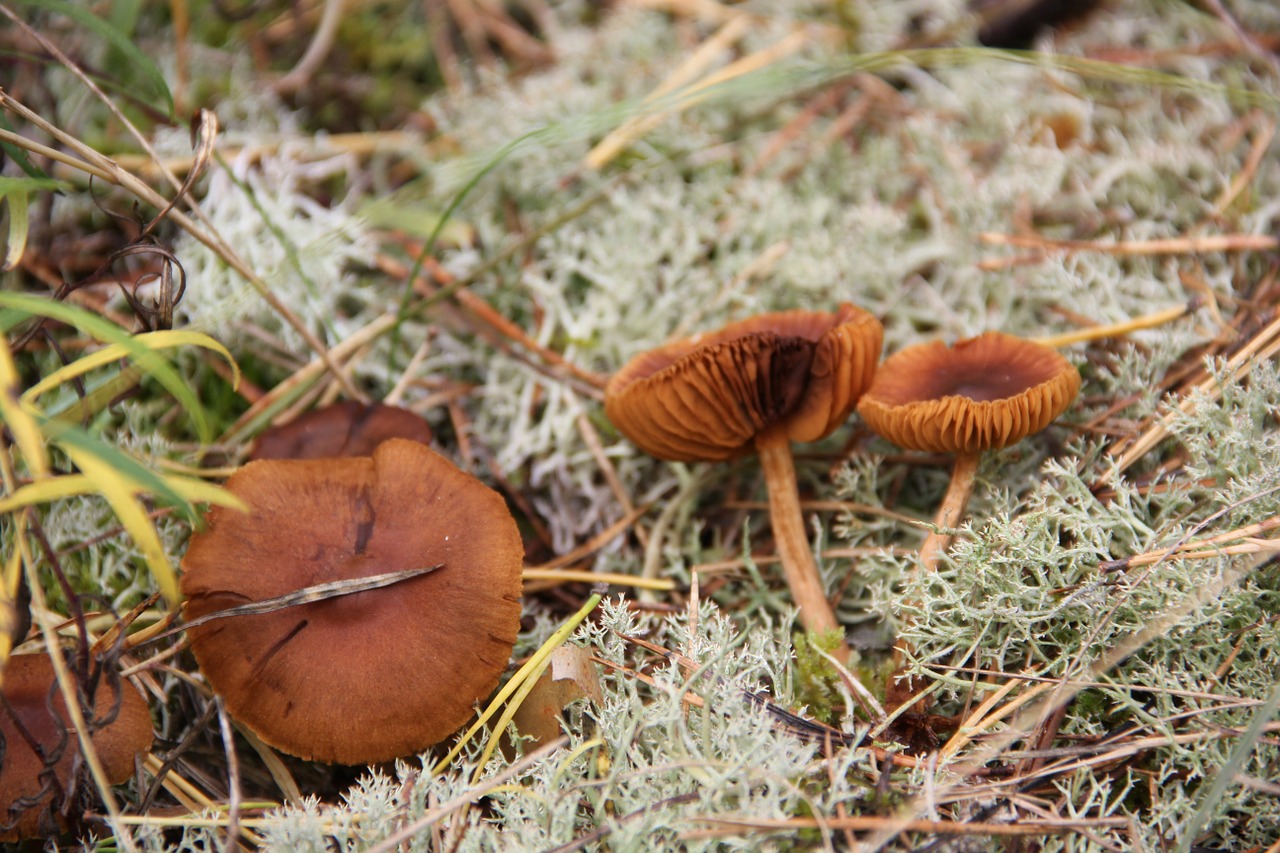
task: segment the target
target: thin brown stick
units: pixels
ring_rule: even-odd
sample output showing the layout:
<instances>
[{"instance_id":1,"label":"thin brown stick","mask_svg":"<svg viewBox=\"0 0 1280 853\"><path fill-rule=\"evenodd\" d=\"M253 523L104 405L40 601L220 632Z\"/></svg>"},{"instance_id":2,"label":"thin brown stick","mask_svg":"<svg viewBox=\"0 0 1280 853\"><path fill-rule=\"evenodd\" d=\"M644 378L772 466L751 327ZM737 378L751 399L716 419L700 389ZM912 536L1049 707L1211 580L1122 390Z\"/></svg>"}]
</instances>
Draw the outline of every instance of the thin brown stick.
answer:
<instances>
[{"instance_id":1,"label":"thin brown stick","mask_svg":"<svg viewBox=\"0 0 1280 853\"><path fill-rule=\"evenodd\" d=\"M1214 202L1214 214L1221 216L1239 196L1253 179L1276 133L1276 122L1267 121L1255 138L1241 170Z\"/></svg>"},{"instance_id":2,"label":"thin brown stick","mask_svg":"<svg viewBox=\"0 0 1280 853\"><path fill-rule=\"evenodd\" d=\"M645 103L652 103L693 82L721 57L730 47L746 34L748 19L742 15L734 15L715 33L709 37L695 50L645 99ZM642 135L662 121L666 111L643 116L633 117L611 132L586 155L585 164L592 169L601 169L617 156L632 139Z\"/></svg>"},{"instance_id":3,"label":"thin brown stick","mask_svg":"<svg viewBox=\"0 0 1280 853\"><path fill-rule=\"evenodd\" d=\"M313 76L322 66L334 43L345 5L345 0L324 0L323 10L319 24L304 54L290 72L276 82L274 89L278 94L293 94L309 84Z\"/></svg>"},{"instance_id":4,"label":"thin brown stick","mask_svg":"<svg viewBox=\"0 0 1280 853\"><path fill-rule=\"evenodd\" d=\"M529 567L546 571L560 569L578 562L603 547L609 542L624 532L641 516L650 509L650 504L645 504L628 512L604 530L594 536L585 543L539 566Z\"/></svg>"},{"instance_id":5,"label":"thin brown stick","mask_svg":"<svg viewBox=\"0 0 1280 853\"><path fill-rule=\"evenodd\" d=\"M1122 443L1110 451L1116 458L1116 472L1123 472L1169 435L1170 426L1179 413L1186 414L1193 410L1195 396L1190 389L1177 406L1178 411L1163 415L1145 431L1126 445ZM1262 362L1272 357L1280 348L1280 318L1275 318L1227 361L1226 367L1229 371L1229 379L1235 379L1242 375L1256 362ZM1216 400L1222 393L1222 387L1217 378L1210 376L1192 389L1206 395L1212 400ZM1104 480L1098 485L1107 485Z\"/></svg>"},{"instance_id":6,"label":"thin brown stick","mask_svg":"<svg viewBox=\"0 0 1280 853\"><path fill-rule=\"evenodd\" d=\"M1016 823L1002 823L922 820L875 816L852 816L846 818L824 817L823 822L830 828L860 830L893 830L897 832L916 832L948 835L1021 837L1068 834L1086 829L1126 828L1129 824L1126 818L1055 819L1022 820ZM790 832L819 827L817 818L803 817L780 819L770 819L725 815L688 816L687 821L747 828L767 831Z\"/></svg>"}]
</instances>

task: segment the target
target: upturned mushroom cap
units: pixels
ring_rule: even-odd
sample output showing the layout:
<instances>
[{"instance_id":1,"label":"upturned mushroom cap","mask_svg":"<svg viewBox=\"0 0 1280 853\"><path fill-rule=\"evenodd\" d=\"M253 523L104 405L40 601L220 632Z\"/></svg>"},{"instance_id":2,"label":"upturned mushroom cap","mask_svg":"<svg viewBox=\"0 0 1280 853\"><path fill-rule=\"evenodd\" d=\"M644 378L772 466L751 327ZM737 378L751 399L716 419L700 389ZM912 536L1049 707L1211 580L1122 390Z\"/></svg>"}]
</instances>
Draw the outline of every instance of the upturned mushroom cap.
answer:
<instances>
[{"instance_id":1,"label":"upturned mushroom cap","mask_svg":"<svg viewBox=\"0 0 1280 853\"><path fill-rule=\"evenodd\" d=\"M725 460L749 453L758 434L777 429L790 441L814 441L826 436L847 418L875 373L882 340L882 324L867 312L845 303L835 312L792 311L762 315L728 325L718 331L675 342L636 356L612 377L606 389L605 412L620 431L647 453L660 458L680 461Z\"/></svg>"},{"instance_id":2,"label":"upturned mushroom cap","mask_svg":"<svg viewBox=\"0 0 1280 853\"><path fill-rule=\"evenodd\" d=\"M355 401L343 401L307 412L286 424L269 428L260 435L250 455L250 459L310 459L349 456L368 456L381 443L391 438L404 438L428 444L432 437L430 427L422 417L406 409L377 403L368 405Z\"/></svg>"},{"instance_id":3,"label":"upturned mushroom cap","mask_svg":"<svg viewBox=\"0 0 1280 853\"><path fill-rule=\"evenodd\" d=\"M1066 409L1078 393L1081 380L1076 369L1053 348L1001 333L990 332L950 347L934 342L908 347L885 359L857 410L871 429L902 448L932 452L973 453L1005 447L1045 428Z\"/></svg>"},{"instance_id":4,"label":"upturned mushroom cap","mask_svg":"<svg viewBox=\"0 0 1280 853\"><path fill-rule=\"evenodd\" d=\"M54 797L68 788L74 759L79 752L79 743L60 691L55 685L55 670L47 654L24 654L11 657L5 666L3 696L29 735L49 757L61 747L61 751L53 765L57 788L40 777L47 764L15 726L9 714L0 709L0 729L5 749L0 771L0 842L47 836L65 828ZM104 719L120 699L113 720L90 736L108 781L115 785L128 779L133 773L135 755L148 749L152 742L152 725L146 702L135 688L121 680L118 694L101 682L94 697L93 718ZM36 803L17 813L9 812L18 799L36 799ZM51 694L53 714L48 707Z\"/></svg>"},{"instance_id":5,"label":"upturned mushroom cap","mask_svg":"<svg viewBox=\"0 0 1280 853\"><path fill-rule=\"evenodd\" d=\"M194 536L182 564L187 620L239 605L273 598L318 584L439 565L436 571L386 587L254 615L219 618L189 630L195 657L212 687L223 696L229 713L271 745L305 759L350 764L379 762L419 751L449 736L467 720L475 703L490 695L507 663L519 628L523 548L519 532L501 496L422 444L395 438L380 445L370 458L250 462L229 478L225 486L251 505L248 515L215 506L205 531Z\"/></svg>"}]
</instances>

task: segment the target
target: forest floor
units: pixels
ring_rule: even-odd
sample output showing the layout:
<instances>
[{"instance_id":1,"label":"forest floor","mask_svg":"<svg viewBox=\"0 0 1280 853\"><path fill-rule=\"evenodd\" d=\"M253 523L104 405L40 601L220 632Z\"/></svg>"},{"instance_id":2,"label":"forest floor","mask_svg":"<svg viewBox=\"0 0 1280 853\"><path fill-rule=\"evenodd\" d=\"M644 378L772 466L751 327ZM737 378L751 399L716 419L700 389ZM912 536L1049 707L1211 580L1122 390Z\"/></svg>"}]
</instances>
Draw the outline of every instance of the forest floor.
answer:
<instances>
[{"instance_id":1,"label":"forest floor","mask_svg":"<svg viewBox=\"0 0 1280 853\"><path fill-rule=\"evenodd\" d=\"M143 696L154 738L112 785L104 746L124 704L86 705L37 785L38 838L99 849L458 850L1280 850L1280 380L1273 360L1280 349L1280 7L1268 0L1084 3L1058 21L1054 3L400 0L0 2L0 229L6 246L0 284L1 628L7 757L39 738L18 733L14 659L61 649L51 696ZM219 486L238 468L277 489L278 517L256 504L271 556L245 570L251 583L350 527L359 543L410 540L439 517L478 514L459 497L427 503L433 479L373 458L407 489L366 510L306 501L371 462L248 464L267 431L343 401L402 407L433 451L485 494L501 494L524 549L518 635L443 742L365 767L307 761L275 748L191 651L198 586L194 542L227 530L245 505ZM883 354L1000 331L1057 351L1081 388L1045 430L981 455L967 508L935 524L955 459L947 452L896 447L845 406L822 438L793 446L802 531L840 633L806 634L798 620L771 478L753 452L714 462L657 460L605 414L609 377L642 352L763 313L838 311L850 302L883 324ZM456 592L447 559L364 570L438 569L379 588L320 588L321 574L266 608L301 620L269 655L323 615L448 587L446 612L416 612L394 633L370 616L338 645L388 660L405 646L422 657L365 688L343 675L324 698L353 738L381 726L342 705L394 686L456 701L468 663L435 663L456 633L476 658L499 584ZM287 491L303 469L330 483ZM695 415L695 444L721 428ZM668 398L660 428L686 417ZM759 375L742 385L774 404ZM480 525L496 542L511 521Z\"/></svg>"}]
</instances>

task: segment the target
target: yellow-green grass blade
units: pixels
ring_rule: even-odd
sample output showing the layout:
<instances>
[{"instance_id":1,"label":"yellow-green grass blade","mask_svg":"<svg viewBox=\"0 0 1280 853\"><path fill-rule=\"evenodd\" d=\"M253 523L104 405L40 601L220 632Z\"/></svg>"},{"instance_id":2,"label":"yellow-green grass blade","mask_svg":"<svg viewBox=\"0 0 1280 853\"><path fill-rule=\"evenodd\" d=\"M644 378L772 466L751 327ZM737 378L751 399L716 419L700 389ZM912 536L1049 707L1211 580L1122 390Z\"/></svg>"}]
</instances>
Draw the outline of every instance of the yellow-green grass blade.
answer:
<instances>
[{"instance_id":1,"label":"yellow-green grass blade","mask_svg":"<svg viewBox=\"0 0 1280 853\"><path fill-rule=\"evenodd\" d=\"M4 684L4 671L13 643L12 634L18 620L16 600L18 588L22 572L22 549L15 547L4 563L0 577L0 687Z\"/></svg>"},{"instance_id":2,"label":"yellow-green grass blade","mask_svg":"<svg viewBox=\"0 0 1280 853\"><path fill-rule=\"evenodd\" d=\"M9 495L0 500L0 514L12 512L19 509L97 492L95 481L82 473L51 477L22 486ZM248 504L223 487L195 478L170 474L163 477L175 493L191 503L204 503L224 506L244 512L249 510Z\"/></svg>"},{"instance_id":3,"label":"yellow-green grass blade","mask_svg":"<svg viewBox=\"0 0 1280 853\"><path fill-rule=\"evenodd\" d=\"M38 422L51 443L57 446L70 456L73 449L80 456L75 458L91 457L112 471L114 479L119 481L131 493L149 493L161 501L175 507L190 521L196 521L197 515L193 506L174 488L168 477L151 469L127 453L108 444L75 425L38 415Z\"/></svg>"},{"instance_id":4,"label":"yellow-green grass blade","mask_svg":"<svg viewBox=\"0 0 1280 853\"><path fill-rule=\"evenodd\" d=\"M172 607L176 606L180 600L176 574L155 528L144 507L134 495L133 484L116 469L99 457L80 447L64 444L63 449L71 460L92 483L96 491L107 500L116 516L142 553L145 561L161 592Z\"/></svg>"},{"instance_id":5,"label":"yellow-green grass blade","mask_svg":"<svg viewBox=\"0 0 1280 853\"><path fill-rule=\"evenodd\" d=\"M31 193L42 191L53 191L71 186L64 182L48 178L0 176L0 204L0 210L7 205L9 216L9 222L5 257L0 263L0 273L16 267L24 253L29 229L29 202Z\"/></svg>"},{"instance_id":6,"label":"yellow-green grass blade","mask_svg":"<svg viewBox=\"0 0 1280 853\"><path fill-rule=\"evenodd\" d=\"M446 756L435 765L432 772L439 773L458 755L469 741L497 712L499 708L518 691L520 702L532 687L523 686L536 681L549 663L551 653L568 639L575 629L595 608L603 597L600 593L593 593L582 607L559 628L552 635L514 675L494 697L477 720L458 741ZM484 766L492 752L497 736L511 719L519 705L519 700L507 708L477 767L477 772Z\"/></svg>"},{"instance_id":7,"label":"yellow-green grass blade","mask_svg":"<svg viewBox=\"0 0 1280 853\"><path fill-rule=\"evenodd\" d=\"M118 399L138 385L142 377L142 372L131 366L124 366L115 374L89 383L84 396L76 395L55 406L48 408L46 412L50 418L71 423L87 422Z\"/></svg>"},{"instance_id":8,"label":"yellow-green grass blade","mask_svg":"<svg viewBox=\"0 0 1280 853\"><path fill-rule=\"evenodd\" d=\"M0 185L0 200L5 200L8 211L8 233L6 237L6 249L4 257L0 264L0 272L6 272L15 268L21 260L25 250L29 228L28 192L24 189L12 189L7 192ZM0 177L0 181L13 180Z\"/></svg>"},{"instance_id":9,"label":"yellow-green grass blade","mask_svg":"<svg viewBox=\"0 0 1280 853\"><path fill-rule=\"evenodd\" d=\"M20 403L20 377L6 340L0 335L0 417L8 428L14 442L20 451L32 476L37 480L49 476L49 466L43 435L35 415Z\"/></svg>"},{"instance_id":10,"label":"yellow-green grass blade","mask_svg":"<svg viewBox=\"0 0 1280 853\"><path fill-rule=\"evenodd\" d=\"M154 378L189 413L202 443L211 440L212 434L206 415L195 394L165 357L144 344L137 341L137 337L95 314L68 304L26 294L0 292L0 315L0 331L6 331L32 316L42 316L70 325L99 340L123 346L140 369Z\"/></svg>"},{"instance_id":11,"label":"yellow-green grass blade","mask_svg":"<svg viewBox=\"0 0 1280 853\"><path fill-rule=\"evenodd\" d=\"M82 356L74 361L50 373L26 391L22 398L24 402L31 403L41 394L92 370L129 356L132 350L119 343L108 345L95 352ZM228 350L214 339L202 333L178 330L167 330L134 335L131 341L152 351L184 346L196 346L216 352L226 360L234 375L233 386L238 386L240 377L238 366Z\"/></svg>"}]
</instances>

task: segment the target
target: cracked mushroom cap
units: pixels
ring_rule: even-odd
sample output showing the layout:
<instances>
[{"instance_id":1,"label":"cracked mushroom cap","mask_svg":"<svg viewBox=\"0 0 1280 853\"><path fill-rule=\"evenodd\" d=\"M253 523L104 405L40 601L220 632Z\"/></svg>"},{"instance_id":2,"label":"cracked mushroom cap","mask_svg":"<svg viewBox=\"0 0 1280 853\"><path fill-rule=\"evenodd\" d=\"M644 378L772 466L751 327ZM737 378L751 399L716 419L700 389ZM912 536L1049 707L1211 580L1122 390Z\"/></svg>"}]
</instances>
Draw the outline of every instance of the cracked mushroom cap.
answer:
<instances>
[{"instance_id":1,"label":"cracked mushroom cap","mask_svg":"<svg viewBox=\"0 0 1280 853\"><path fill-rule=\"evenodd\" d=\"M846 302L835 312L791 311L761 315L728 325L717 331L678 341L636 356L612 377L606 389L606 414L624 435L652 456L675 461L709 461L730 459L751 452L756 437L767 430L780 430L789 441L815 441L829 434L846 419L874 376L882 342L882 326L871 314Z\"/></svg>"},{"instance_id":2,"label":"cracked mushroom cap","mask_svg":"<svg viewBox=\"0 0 1280 853\"><path fill-rule=\"evenodd\" d=\"M1041 430L1065 411L1080 390L1079 372L1053 348L997 332L990 332L948 347L937 341L905 348L886 359L857 409L872 430L902 448L931 452L972 453L1005 447Z\"/></svg>"},{"instance_id":3,"label":"cracked mushroom cap","mask_svg":"<svg viewBox=\"0 0 1280 853\"><path fill-rule=\"evenodd\" d=\"M259 437L250 455L250 459L309 459L348 456L368 456L381 443L391 438L403 438L429 444L433 434L424 418L409 410L379 403L365 404L355 401L343 401L306 412L288 423L265 430Z\"/></svg>"},{"instance_id":4,"label":"cracked mushroom cap","mask_svg":"<svg viewBox=\"0 0 1280 853\"><path fill-rule=\"evenodd\" d=\"M247 515L217 506L210 511L207 530L194 535L182 564L186 619L336 581L439 565L438 570L385 587L257 614L216 619L189 630L194 654L210 685L223 696L229 713L271 745L304 759L346 764L374 763L417 752L448 737L470 718L474 704L490 695L507 664L519 626L523 544L503 498L423 444L394 438L381 444L370 457L250 462L230 477L225 486L251 505Z\"/></svg>"},{"instance_id":5,"label":"cracked mushroom cap","mask_svg":"<svg viewBox=\"0 0 1280 853\"><path fill-rule=\"evenodd\" d=\"M49 657L44 654L23 654L10 657L4 668L3 697L26 731L52 761L57 787L39 775L46 769L46 759L37 754L6 711L0 708L0 736L4 741L3 762L0 766L0 843L48 836L66 829L61 812L61 795L68 789L79 744ZM110 784L120 784L133 775L135 755L150 748L152 741L152 724L146 701L132 685L117 679L118 691L105 679L100 679L91 716L100 721L114 714L112 721L96 729L91 721L92 743ZM11 813L18 799L33 799L36 803Z\"/></svg>"}]
</instances>

